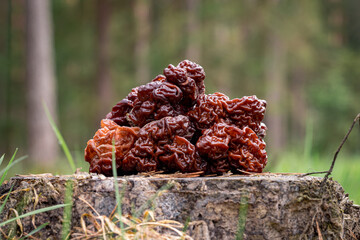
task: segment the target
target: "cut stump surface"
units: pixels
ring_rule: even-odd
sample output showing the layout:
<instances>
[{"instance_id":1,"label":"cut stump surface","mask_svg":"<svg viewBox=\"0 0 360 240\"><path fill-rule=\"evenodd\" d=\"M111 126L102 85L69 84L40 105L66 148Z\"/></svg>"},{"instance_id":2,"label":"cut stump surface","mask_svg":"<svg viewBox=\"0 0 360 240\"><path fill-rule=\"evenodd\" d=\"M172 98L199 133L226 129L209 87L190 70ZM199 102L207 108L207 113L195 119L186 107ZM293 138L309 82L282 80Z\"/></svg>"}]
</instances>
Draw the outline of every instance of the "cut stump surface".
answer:
<instances>
[{"instance_id":1,"label":"cut stump surface","mask_svg":"<svg viewBox=\"0 0 360 240\"><path fill-rule=\"evenodd\" d=\"M247 176L239 176L235 175L215 177L183 177L179 175L130 176L118 178L119 188L125 190L122 202L122 212L126 214L149 204L148 208L154 208L155 216L158 220L169 219L184 223L189 219L194 223L189 225L188 232L194 239L236 239L237 234L246 239L360 239L360 207L351 203L340 184L332 180L328 181L322 193L319 188L322 178L309 176L301 177L297 175L263 174ZM81 216L85 213L96 213L81 199L85 199L101 215L110 215L116 206L114 186L114 178L81 173L69 176L54 176L50 174L22 176L13 177L9 182L0 188L0 207L12 185L13 189L0 217L0 223L15 216L13 209L21 214L37 209L64 203L65 187L68 180L73 180L72 234L79 230ZM29 233L36 227L46 222L51 223L34 236L44 239L57 239L61 237L63 208L20 219L24 233ZM21 234L21 229L15 221L1 228L2 232L8 235ZM158 196L153 202L149 201L161 187L172 182L172 187Z\"/></svg>"}]
</instances>

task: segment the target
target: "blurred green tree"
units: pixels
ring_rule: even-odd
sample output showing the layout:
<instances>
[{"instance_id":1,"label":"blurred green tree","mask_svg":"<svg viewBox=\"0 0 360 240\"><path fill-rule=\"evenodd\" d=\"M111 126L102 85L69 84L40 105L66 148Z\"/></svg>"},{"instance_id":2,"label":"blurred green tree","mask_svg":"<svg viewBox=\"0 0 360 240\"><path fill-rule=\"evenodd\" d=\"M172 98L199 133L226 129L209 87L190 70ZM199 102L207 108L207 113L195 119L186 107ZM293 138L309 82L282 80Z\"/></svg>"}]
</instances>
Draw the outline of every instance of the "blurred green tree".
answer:
<instances>
[{"instance_id":1,"label":"blurred green tree","mask_svg":"<svg viewBox=\"0 0 360 240\"><path fill-rule=\"evenodd\" d=\"M169 64L176 64L184 58L197 61L203 66L206 72L207 93L221 91L232 97L240 97L253 94L268 101L266 120L269 128L266 140L270 158L275 158L277 153L303 148L306 131L312 121L314 134L312 151L322 153L332 152L347 130L349 123L359 111L360 71L360 45L359 2L355 0L313 1L241 0L188 0L184 1L166 0L107 1L91 0L52 0L56 68L58 111L60 129L72 148L81 152L98 127L100 121L116 102L124 98L133 87L149 81L163 70ZM23 15L25 0L13 1L12 22L8 20L8 2L0 1L0 49L2 53L0 57L0 135L0 152L10 151L5 146L16 146L28 153L26 131L29 127L25 123L30 117L26 110L25 49L24 31L25 21ZM358 143L359 137L353 135L344 150L359 153Z\"/></svg>"}]
</instances>

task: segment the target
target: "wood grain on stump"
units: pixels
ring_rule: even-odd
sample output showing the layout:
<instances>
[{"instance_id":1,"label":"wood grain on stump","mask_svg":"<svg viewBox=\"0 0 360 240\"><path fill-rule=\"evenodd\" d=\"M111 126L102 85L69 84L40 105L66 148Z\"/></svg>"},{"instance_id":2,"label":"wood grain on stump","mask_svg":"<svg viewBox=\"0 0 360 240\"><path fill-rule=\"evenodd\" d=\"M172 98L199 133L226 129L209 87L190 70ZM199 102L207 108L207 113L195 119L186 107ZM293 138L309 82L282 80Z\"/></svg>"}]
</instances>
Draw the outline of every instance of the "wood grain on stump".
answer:
<instances>
[{"instance_id":1,"label":"wood grain on stump","mask_svg":"<svg viewBox=\"0 0 360 240\"><path fill-rule=\"evenodd\" d=\"M196 223L189 227L188 232L195 239L236 239L236 234L240 232L244 239L322 239L360 239L360 207L350 202L342 187L337 182L329 180L320 194L319 188L322 178L308 176L302 177L294 175L260 174L251 176L205 177L177 178L166 176L162 177L130 176L118 178L119 188L125 187L122 209L124 213L129 213L134 209L138 209L149 201L160 188L170 182L174 185L154 200L153 205L157 219L172 219L184 223L189 219ZM92 212L91 208L80 199L85 199L102 215L110 215L116 205L113 178L83 173L69 176L35 175L14 177L5 185L0 188L0 205L4 201L5 195L13 184L13 190L0 217L0 222L13 216L12 208L17 210L21 214L37 209L63 203L66 182L72 179L74 186L73 193L72 226L73 231L80 226L80 218L82 214ZM61 233L63 208L48 212L39 214L34 218L28 217L21 220L25 232L30 233L35 227L47 222L51 223L35 236L42 238L58 239ZM3 232L15 231L20 232L19 226L15 223L2 228Z\"/></svg>"}]
</instances>

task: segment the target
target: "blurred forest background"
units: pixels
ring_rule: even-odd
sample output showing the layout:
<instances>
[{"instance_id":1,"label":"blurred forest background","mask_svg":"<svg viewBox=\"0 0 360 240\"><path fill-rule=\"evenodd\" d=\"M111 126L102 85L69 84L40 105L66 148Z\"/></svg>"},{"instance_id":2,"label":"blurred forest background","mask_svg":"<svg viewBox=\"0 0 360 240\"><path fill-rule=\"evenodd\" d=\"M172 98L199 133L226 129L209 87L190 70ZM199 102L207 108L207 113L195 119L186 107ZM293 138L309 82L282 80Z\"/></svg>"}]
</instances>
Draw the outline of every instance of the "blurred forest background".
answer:
<instances>
[{"instance_id":1,"label":"blurred forest background","mask_svg":"<svg viewBox=\"0 0 360 240\"><path fill-rule=\"evenodd\" d=\"M17 173L52 171L56 173L70 173L44 111L43 100L48 106L78 164L88 171L88 166L83 160L83 150L88 140L93 136L105 114L135 86L148 82L163 70L170 63L175 65L183 59L190 59L203 66L207 76L205 80L207 93L222 92L233 98L254 94L268 102L265 122L268 127L266 140L269 159L267 170L303 172L327 169L334 153L360 108L360 0L304 0L300 1L258 0L151 0L118 1L112 0L6 0L1 0L0 8L0 153L6 153L9 158L16 147L30 157L13 171ZM355 181L359 187L360 177L360 128L356 127L341 153L335 169L340 172L334 173L351 193Z\"/></svg>"}]
</instances>

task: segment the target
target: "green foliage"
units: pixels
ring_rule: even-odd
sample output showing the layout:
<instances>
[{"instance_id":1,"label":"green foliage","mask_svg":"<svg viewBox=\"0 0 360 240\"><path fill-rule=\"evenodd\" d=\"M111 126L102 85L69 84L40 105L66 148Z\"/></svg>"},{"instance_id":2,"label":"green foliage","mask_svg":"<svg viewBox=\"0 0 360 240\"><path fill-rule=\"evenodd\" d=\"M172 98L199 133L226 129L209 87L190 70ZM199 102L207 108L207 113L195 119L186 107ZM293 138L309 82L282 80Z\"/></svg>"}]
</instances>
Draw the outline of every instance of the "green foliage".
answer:
<instances>
[{"instance_id":1,"label":"green foliage","mask_svg":"<svg viewBox=\"0 0 360 240\"><path fill-rule=\"evenodd\" d=\"M175 64L186 57L187 46L194 41L200 52L199 62L205 69L207 74L206 83L208 92L223 91L232 97L255 94L266 99L268 87L266 72L269 47L269 33L275 33L282 39L282 44L287 50L285 67L282 73L287 79L283 90L285 95L283 111L290 126L293 120L292 109L296 107L297 99L291 100L294 71L298 70L302 72L305 89L306 115L312 115L315 129L314 148L321 153L331 151L336 143L336 136L341 135L345 126L358 110L360 85L358 80L360 76L360 58L359 17L355 9L357 5L354 0L345 0L343 7L330 2L308 0L291 2L287 1L229 1L225 4L217 0L201 1L195 12L198 27L194 32L188 33L189 12L185 1L171 1L165 0L149 1L150 19L149 54L147 58L151 74L149 80L135 79L135 72L139 66L134 55L137 38L135 27L137 17L134 13L134 4L127 2L122 3L111 1L110 30L108 47L110 54L110 72L112 88L111 98L112 104L108 106L99 106L98 89L100 84L96 78L97 58L96 54L97 44L97 2L81 0L69 2L57 0L52 2L59 110L59 125L65 138L69 140L68 144L82 150L99 126L99 122L116 102L124 98L130 89L145 81L149 81L158 74L170 63ZM0 112L0 135L6 138L0 138L0 152L9 152L8 145L21 146L22 151L27 152L26 135L26 88L24 56L25 57L24 26L18 26L13 23L22 24L24 6L19 3L12 3L12 17L5 12L8 6L3 3L0 25L0 49L6 48L8 55L0 55L0 85L1 93ZM338 13L346 17L340 29L334 28L333 13ZM286 139L298 139L297 144L303 140L295 131L285 128ZM357 151L358 142L348 146L350 151ZM5 44L11 35L11 49ZM338 37L343 40L340 44L332 40ZM8 86L7 74L12 83Z\"/></svg>"},{"instance_id":2,"label":"green foliage","mask_svg":"<svg viewBox=\"0 0 360 240\"><path fill-rule=\"evenodd\" d=\"M72 217L73 197L73 184L74 184L72 179L69 179L66 184L64 202L67 205L64 207L63 216L63 220L62 227L61 238L62 240L66 240L70 238L71 223Z\"/></svg>"},{"instance_id":3,"label":"green foliage","mask_svg":"<svg viewBox=\"0 0 360 240\"><path fill-rule=\"evenodd\" d=\"M72 156L68 147L65 141L57 127L45 103L43 103L44 108L46 115L53 130L56 135L57 139L58 139L59 143L63 150L70 166L71 166L72 172L74 172L76 171L76 167Z\"/></svg>"},{"instance_id":4,"label":"green foliage","mask_svg":"<svg viewBox=\"0 0 360 240\"><path fill-rule=\"evenodd\" d=\"M20 162L26 158L28 156L24 156L19 158L14 161L16 154L18 150L19 149L16 149L10 160L7 165L4 169L0 171L1 178L0 179L0 186L2 185L10 168L14 166L16 164ZM5 156L5 154L4 153L0 159L0 167L2 163Z\"/></svg>"},{"instance_id":5,"label":"green foliage","mask_svg":"<svg viewBox=\"0 0 360 240\"><path fill-rule=\"evenodd\" d=\"M6 196L6 197L4 201L0 207L0 214L1 214L9 197L11 193L13 187L12 185L7 195Z\"/></svg>"},{"instance_id":6,"label":"green foliage","mask_svg":"<svg viewBox=\"0 0 360 240\"><path fill-rule=\"evenodd\" d=\"M39 209L14 217L2 222L0 222L0 227L2 227L14 221L30 216L38 214L44 212L54 210L63 207L67 208L66 207L70 204L64 203L66 204L61 204L52 206L50 207ZM0 172L1 177L0 182L0 186L2 185L9 170L12 167L17 163L25 159L27 157L25 156L14 160L18 149L16 149L10 160L7 165L6 168L1 171ZM20 239L26 239L26 238L31 236L42 229L48 225L48 223L44 223L22 238ZM5 206L12 191L13 187L14 186L11 186L9 191L0 207L0 214L1 214ZM4 153L0 158L0 167L4 159L5 155ZM1 240L1 235L0 238Z\"/></svg>"},{"instance_id":7,"label":"green foliage","mask_svg":"<svg viewBox=\"0 0 360 240\"><path fill-rule=\"evenodd\" d=\"M10 223L19 219L21 219L30 216L45 212L53 210L67 206L67 204L58 204L60 205L56 205L48 207L35 210L18 216L10 219L3 222L0 222L0 227L2 227L9 223Z\"/></svg>"},{"instance_id":8,"label":"green foliage","mask_svg":"<svg viewBox=\"0 0 360 240\"><path fill-rule=\"evenodd\" d=\"M126 186L126 182L124 182L124 185L123 190L121 195L120 196L118 180L117 175L117 171L115 153L115 139L113 139L112 142L113 147L112 148L112 168L114 183L115 193L117 205L117 210L118 216L122 216L122 200L124 192ZM120 220L121 238L123 238L124 232L123 233L124 228L122 220L121 222Z\"/></svg>"},{"instance_id":9,"label":"green foliage","mask_svg":"<svg viewBox=\"0 0 360 240\"><path fill-rule=\"evenodd\" d=\"M248 208L248 202L249 198L248 193L245 193L241 198L240 200L239 207L238 226L237 227L236 240L242 240L243 238L243 233L244 235L246 221Z\"/></svg>"},{"instance_id":10,"label":"green foliage","mask_svg":"<svg viewBox=\"0 0 360 240\"><path fill-rule=\"evenodd\" d=\"M21 238L20 239L20 240L24 240L25 239L30 238L30 236L34 236L33 235L41 230L49 224L50 223L45 223L41 225L32 231L28 234Z\"/></svg>"},{"instance_id":11,"label":"green foliage","mask_svg":"<svg viewBox=\"0 0 360 240\"><path fill-rule=\"evenodd\" d=\"M0 186L1 186L5 179L7 173L15 157L18 150L19 149L16 149L8 164L4 170L2 171L3 173L1 175L0 182ZM3 154L3 155L0 159L0 166L3 161L5 154Z\"/></svg>"},{"instance_id":12,"label":"green foliage","mask_svg":"<svg viewBox=\"0 0 360 240\"><path fill-rule=\"evenodd\" d=\"M3 154L0 158L0 167L2 163L5 156L5 154Z\"/></svg>"},{"instance_id":13,"label":"green foliage","mask_svg":"<svg viewBox=\"0 0 360 240\"><path fill-rule=\"evenodd\" d=\"M300 152L293 151L282 154L276 165L271 165L271 161L266 171L281 173L295 172L296 173L305 173L319 171L327 171L329 168L333 157L331 154L321 155L317 153L312 153L310 157L306 158L302 157ZM345 192L349 193L349 198L359 205L360 201L360 194L359 190L360 174L360 168L357 167L360 161L360 156L351 156L344 154L340 152L331 177L342 185L345 191ZM325 175L324 174L314 175L322 177Z\"/></svg>"},{"instance_id":14,"label":"green foliage","mask_svg":"<svg viewBox=\"0 0 360 240\"><path fill-rule=\"evenodd\" d=\"M359 81L354 82L353 78L360 79L360 72L353 67L354 62L360 63L360 59L347 52L342 52L333 55L334 59L323 78L316 81L309 89L309 95L314 109L311 113L315 121L314 147L321 152L332 151L336 148L341 139L345 134L353 119L359 111L359 99L358 95L350 94L354 91L360 91L360 86ZM359 150L358 146L360 137L359 132L354 129L354 136L350 136L352 140L347 142L347 151L352 153L359 154Z\"/></svg>"}]
</instances>

